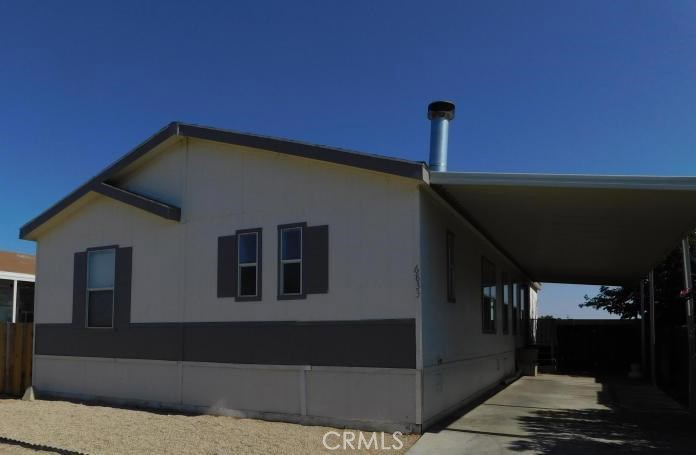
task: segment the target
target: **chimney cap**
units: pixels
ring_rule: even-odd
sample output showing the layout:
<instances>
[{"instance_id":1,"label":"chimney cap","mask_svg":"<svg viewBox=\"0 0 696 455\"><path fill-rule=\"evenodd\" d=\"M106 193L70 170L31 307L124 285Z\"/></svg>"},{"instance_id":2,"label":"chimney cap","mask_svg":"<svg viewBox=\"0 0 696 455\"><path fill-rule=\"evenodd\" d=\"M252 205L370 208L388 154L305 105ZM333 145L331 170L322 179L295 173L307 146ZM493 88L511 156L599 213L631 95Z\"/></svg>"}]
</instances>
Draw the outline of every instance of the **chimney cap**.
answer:
<instances>
[{"instance_id":1,"label":"chimney cap","mask_svg":"<svg viewBox=\"0 0 696 455\"><path fill-rule=\"evenodd\" d=\"M432 120L434 118L443 117L449 120L453 120L455 113L455 104L449 101L438 100L438 101L431 102L428 106L428 119Z\"/></svg>"}]
</instances>

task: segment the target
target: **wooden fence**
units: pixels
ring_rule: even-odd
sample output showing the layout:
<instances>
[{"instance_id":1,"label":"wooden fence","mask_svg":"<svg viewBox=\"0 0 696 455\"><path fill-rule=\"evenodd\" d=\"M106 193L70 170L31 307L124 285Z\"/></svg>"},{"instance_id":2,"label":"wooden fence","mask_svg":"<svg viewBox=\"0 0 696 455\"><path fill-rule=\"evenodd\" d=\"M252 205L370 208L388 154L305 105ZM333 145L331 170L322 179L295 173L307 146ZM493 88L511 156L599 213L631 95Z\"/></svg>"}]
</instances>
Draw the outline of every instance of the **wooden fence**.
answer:
<instances>
[{"instance_id":1,"label":"wooden fence","mask_svg":"<svg viewBox=\"0 0 696 455\"><path fill-rule=\"evenodd\" d=\"M21 396L27 387L31 386L32 371L33 323L0 323L0 393L17 396Z\"/></svg>"}]
</instances>

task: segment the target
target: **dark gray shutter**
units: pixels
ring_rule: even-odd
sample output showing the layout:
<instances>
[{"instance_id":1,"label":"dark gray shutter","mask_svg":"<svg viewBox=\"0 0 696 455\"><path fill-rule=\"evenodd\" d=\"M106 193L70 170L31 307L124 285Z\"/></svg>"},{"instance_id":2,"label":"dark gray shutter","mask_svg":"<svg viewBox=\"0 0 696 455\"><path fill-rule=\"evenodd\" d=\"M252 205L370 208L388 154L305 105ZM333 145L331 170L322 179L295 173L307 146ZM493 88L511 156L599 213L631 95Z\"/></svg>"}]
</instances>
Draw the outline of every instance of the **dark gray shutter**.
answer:
<instances>
[{"instance_id":1,"label":"dark gray shutter","mask_svg":"<svg viewBox=\"0 0 696 455\"><path fill-rule=\"evenodd\" d=\"M87 258L87 254L83 252L74 253L73 291L73 307L72 324L76 327L85 327L86 302Z\"/></svg>"},{"instance_id":2,"label":"dark gray shutter","mask_svg":"<svg viewBox=\"0 0 696 455\"><path fill-rule=\"evenodd\" d=\"M132 247L125 248L117 248L116 253L116 267L114 305L115 303L114 314L114 327L124 327L130 324L132 268Z\"/></svg>"},{"instance_id":3,"label":"dark gray shutter","mask_svg":"<svg viewBox=\"0 0 696 455\"><path fill-rule=\"evenodd\" d=\"M305 294L328 293L329 283L329 257L328 250L329 248L328 225L319 226L305 227L303 231L303 290Z\"/></svg>"},{"instance_id":4,"label":"dark gray shutter","mask_svg":"<svg viewBox=\"0 0 696 455\"><path fill-rule=\"evenodd\" d=\"M235 235L218 237L218 259L217 282L217 297L236 297L237 267L237 244Z\"/></svg>"}]
</instances>

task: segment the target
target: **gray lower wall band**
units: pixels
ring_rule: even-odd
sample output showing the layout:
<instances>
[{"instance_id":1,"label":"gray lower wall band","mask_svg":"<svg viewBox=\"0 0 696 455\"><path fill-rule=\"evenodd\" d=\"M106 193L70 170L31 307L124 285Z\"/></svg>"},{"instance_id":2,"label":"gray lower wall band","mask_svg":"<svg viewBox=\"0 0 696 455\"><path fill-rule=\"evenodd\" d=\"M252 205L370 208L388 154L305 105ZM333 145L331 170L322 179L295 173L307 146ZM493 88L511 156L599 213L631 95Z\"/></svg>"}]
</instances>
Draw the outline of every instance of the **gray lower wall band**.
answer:
<instances>
[{"instance_id":1,"label":"gray lower wall band","mask_svg":"<svg viewBox=\"0 0 696 455\"><path fill-rule=\"evenodd\" d=\"M388 319L386 320L297 322L293 321L265 322L157 323L134 323L114 329L89 329L66 324L35 324L35 353L41 355L117 358L231 363L399 368L415 368L416 358L415 319Z\"/></svg>"}]
</instances>

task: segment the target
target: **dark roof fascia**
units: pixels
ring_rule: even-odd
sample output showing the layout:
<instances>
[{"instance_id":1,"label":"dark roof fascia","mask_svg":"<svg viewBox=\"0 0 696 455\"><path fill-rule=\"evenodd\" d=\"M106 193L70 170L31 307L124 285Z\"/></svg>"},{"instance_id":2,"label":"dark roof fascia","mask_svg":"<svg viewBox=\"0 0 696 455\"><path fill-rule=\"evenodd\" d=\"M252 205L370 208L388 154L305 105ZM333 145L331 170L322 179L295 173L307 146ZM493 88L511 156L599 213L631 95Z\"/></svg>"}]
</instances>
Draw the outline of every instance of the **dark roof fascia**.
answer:
<instances>
[{"instance_id":1,"label":"dark roof fascia","mask_svg":"<svg viewBox=\"0 0 696 455\"><path fill-rule=\"evenodd\" d=\"M121 202L132 206L169 220L180 221L181 217L181 208L161 202L136 193L125 190L106 183L102 183L91 188L93 191Z\"/></svg>"},{"instance_id":2,"label":"dark roof fascia","mask_svg":"<svg viewBox=\"0 0 696 455\"><path fill-rule=\"evenodd\" d=\"M102 183L107 181L131 164L173 136L188 137L267 150L280 153L355 167L423 181L427 172L424 163L374 155L294 141L212 128L176 122L172 122L141 144L55 204L20 228L20 239L26 239L29 234L54 216Z\"/></svg>"},{"instance_id":3,"label":"dark roof fascia","mask_svg":"<svg viewBox=\"0 0 696 455\"><path fill-rule=\"evenodd\" d=\"M512 173L479 173L457 172L430 172L430 181L432 185L486 186L552 188L599 189L648 190L683 191L696 191L696 178L688 176L657 176L635 175L600 175L566 174L534 174Z\"/></svg>"},{"instance_id":4,"label":"dark roof fascia","mask_svg":"<svg viewBox=\"0 0 696 455\"><path fill-rule=\"evenodd\" d=\"M179 124L179 132L181 136L266 150L306 158L318 160L360 168L410 178L423 180L424 163L357 152L290 140L250 134L187 124Z\"/></svg>"},{"instance_id":5,"label":"dark roof fascia","mask_svg":"<svg viewBox=\"0 0 696 455\"><path fill-rule=\"evenodd\" d=\"M99 185L171 137L178 134L178 124L174 122L162 129L131 151L84 184L79 187L45 211L24 225L20 229L20 239L26 239L30 233Z\"/></svg>"}]
</instances>

